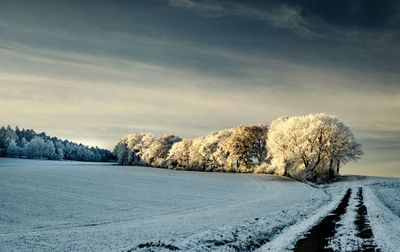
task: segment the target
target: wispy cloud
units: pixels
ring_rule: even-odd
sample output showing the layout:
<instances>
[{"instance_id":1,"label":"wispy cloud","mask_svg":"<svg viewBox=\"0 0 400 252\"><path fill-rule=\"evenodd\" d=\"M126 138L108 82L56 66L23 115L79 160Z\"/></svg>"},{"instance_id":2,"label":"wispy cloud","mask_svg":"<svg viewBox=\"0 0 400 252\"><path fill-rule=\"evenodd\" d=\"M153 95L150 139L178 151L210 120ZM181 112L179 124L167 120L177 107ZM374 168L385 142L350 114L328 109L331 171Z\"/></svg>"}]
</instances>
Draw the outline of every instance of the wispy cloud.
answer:
<instances>
[{"instance_id":1,"label":"wispy cloud","mask_svg":"<svg viewBox=\"0 0 400 252\"><path fill-rule=\"evenodd\" d=\"M290 30L301 35L312 35L312 25L302 17L302 8L286 4L271 5L266 9L261 9L233 2L206 1L186 0L170 0L169 3L171 7L186 9L197 13L204 16L213 17L223 17L232 16L246 19L263 21L268 25L278 28Z\"/></svg>"},{"instance_id":2,"label":"wispy cloud","mask_svg":"<svg viewBox=\"0 0 400 252\"><path fill-rule=\"evenodd\" d=\"M272 4L266 4L266 8L259 8L245 1L240 2L212 0L168 0L171 7L184 9L205 17L215 18L222 17L235 17L250 20L256 20L261 21L272 27L289 31L297 35L308 37L316 37L335 40L344 42L348 41L361 42L369 41L378 44L398 44L400 37L399 28L397 24L400 19L400 12L393 11L394 14L387 18L387 29L369 29L360 25L347 26L334 24L327 20L323 17L309 11L308 15L304 15L304 8L300 5L294 5L283 1Z\"/></svg>"},{"instance_id":3,"label":"wispy cloud","mask_svg":"<svg viewBox=\"0 0 400 252\"><path fill-rule=\"evenodd\" d=\"M217 16L223 16L227 14L227 9L220 3L216 1L204 1L182 0L170 0L169 5L173 7L184 8L203 13L204 15Z\"/></svg>"}]
</instances>

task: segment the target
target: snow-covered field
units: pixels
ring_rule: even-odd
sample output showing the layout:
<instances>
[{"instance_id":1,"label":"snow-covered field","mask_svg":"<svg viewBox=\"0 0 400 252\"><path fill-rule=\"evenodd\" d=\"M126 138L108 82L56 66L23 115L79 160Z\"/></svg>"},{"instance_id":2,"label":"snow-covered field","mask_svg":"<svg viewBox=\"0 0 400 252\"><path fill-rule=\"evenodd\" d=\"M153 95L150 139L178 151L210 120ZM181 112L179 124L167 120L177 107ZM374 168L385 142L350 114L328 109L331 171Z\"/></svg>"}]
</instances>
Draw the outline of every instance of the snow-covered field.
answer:
<instances>
[{"instance_id":1,"label":"snow-covered field","mask_svg":"<svg viewBox=\"0 0 400 252\"><path fill-rule=\"evenodd\" d=\"M204 251L209 250L267 250L274 251L293 249L294 243L314 225L338 205L348 188L352 188L353 193L349 200L348 214L343 215L343 221L354 218L358 199L356 194L359 187L364 188L364 203L368 210L372 231L383 234L374 234L376 245L388 252L400 242L390 238L400 234L400 226L395 226L399 220L399 203L392 197L399 197L399 180L393 179L371 178L366 179L350 177L332 186L314 187L284 178L266 175L210 173L165 170L156 168L115 166L111 164L12 159L0 158L0 251L111 251L142 250L171 250L175 249ZM336 235L331 242L332 246L339 246L346 241ZM389 228L392 236L384 237L386 221L391 221ZM343 227L336 234L347 233Z\"/></svg>"}]
</instances>

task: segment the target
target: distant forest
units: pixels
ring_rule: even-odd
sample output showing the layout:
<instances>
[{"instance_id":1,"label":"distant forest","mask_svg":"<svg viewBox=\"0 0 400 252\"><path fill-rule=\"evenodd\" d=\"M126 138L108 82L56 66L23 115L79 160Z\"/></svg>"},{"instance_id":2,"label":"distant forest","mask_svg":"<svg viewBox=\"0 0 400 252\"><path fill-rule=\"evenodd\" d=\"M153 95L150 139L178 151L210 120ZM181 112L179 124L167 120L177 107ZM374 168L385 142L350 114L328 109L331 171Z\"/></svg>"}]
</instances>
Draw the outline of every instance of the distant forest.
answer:
<instances>
[{"instance_id":1,"label":"distant forest","mask_svg":"<svg viewBox=\"0 0 400 252\"><path fill-rule=\"evenodd\" d=\"M110 161L116 159L110 151L96 147L91 147L69 141L46 135L46 133L37 133L31 129L24 129L20 130L17 126L14 130L9 126L0 128L0 157L16 157L36 159L63 160L89 161L102 162Z\"/></svg>"}]
</instances>

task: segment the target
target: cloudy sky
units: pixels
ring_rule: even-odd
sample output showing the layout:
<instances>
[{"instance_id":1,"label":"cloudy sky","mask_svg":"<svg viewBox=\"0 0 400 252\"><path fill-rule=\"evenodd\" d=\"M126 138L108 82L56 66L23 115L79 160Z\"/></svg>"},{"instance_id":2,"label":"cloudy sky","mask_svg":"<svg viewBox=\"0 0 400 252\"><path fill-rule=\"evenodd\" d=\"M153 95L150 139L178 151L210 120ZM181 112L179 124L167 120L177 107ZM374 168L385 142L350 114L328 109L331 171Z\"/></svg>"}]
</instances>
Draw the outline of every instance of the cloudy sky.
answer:
<instances>
[{"instance_id":1,"label":"cloudy sky","mask_svg":"<svg viewBox=\"0 0 400 252\"><path fill-rule=\"evenodd\" d=\"M343 170L349 173L400 176L400 1L348 0L327 1L311 0L232 1L203 0L105 1L15 1L0 1L0 124L30 128L63 138L111 149L121 136L130 132L150 131L158 135L173 133L190 139L208 132L241 124L268 123L280 115L299 115L317 112L323 112L336 115L350 127L363 145L366 154L363 159Z\"/></svg>"}]
</instances>

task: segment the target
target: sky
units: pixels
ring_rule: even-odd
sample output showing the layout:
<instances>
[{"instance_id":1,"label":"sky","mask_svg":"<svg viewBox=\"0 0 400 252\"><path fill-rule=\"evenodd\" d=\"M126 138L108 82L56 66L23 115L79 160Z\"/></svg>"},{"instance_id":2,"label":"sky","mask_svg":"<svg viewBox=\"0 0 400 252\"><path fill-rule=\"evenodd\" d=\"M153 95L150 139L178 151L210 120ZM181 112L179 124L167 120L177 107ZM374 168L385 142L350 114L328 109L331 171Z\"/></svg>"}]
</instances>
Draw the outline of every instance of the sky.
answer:
<instances>
[{"instance_id":1,"label":"sky","mask_svg":"<svg viewBox=\"0 0 400 252\"><path fill-rule=\"evenodd\" d=\"M366 153L361 160L342 169L343 173L400 177L400 1L351 0L321 1L317 0L227 1L217 0L75 1L38 1L2 0L0 4L0 124L30 128L62 138L111 149L122 136L132 132L151 132L158 136L171 133L187 138L193 138L217 130L244 124L262 123L266 125L279 116L302 115L321 112L334 115L350 127Z\"/></svg>"}]
</instances>

